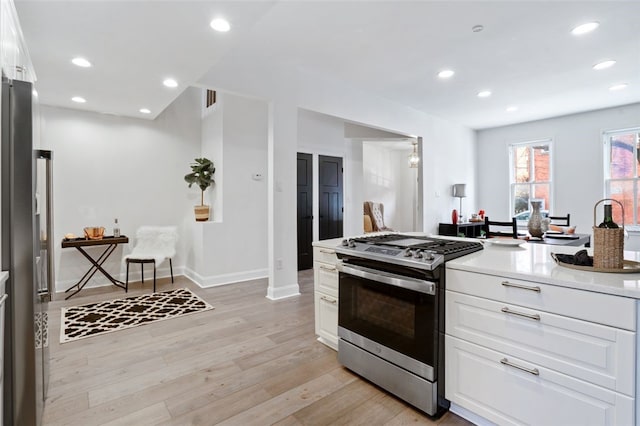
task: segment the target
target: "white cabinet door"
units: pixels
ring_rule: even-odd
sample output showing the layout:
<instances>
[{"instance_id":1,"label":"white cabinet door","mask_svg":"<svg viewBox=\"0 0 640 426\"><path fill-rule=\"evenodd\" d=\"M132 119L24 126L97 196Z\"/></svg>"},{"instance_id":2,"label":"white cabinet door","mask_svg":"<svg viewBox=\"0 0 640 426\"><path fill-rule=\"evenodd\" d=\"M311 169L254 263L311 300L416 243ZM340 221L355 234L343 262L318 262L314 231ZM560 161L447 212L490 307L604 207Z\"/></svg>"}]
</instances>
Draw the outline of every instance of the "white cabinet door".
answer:
<instances>
[{"instance_id":1,"label":"white cabinet door","mask_svg":"<svg viewBox=\"0 0 640 426\"><path fill-rule=\"evenodd\" d=\"M446 389L445 394L447 399L497 424L506 425L585 426L590 425L634 425L634 399L576 379L543 367L447 335L445 347L446 351Z\"/></svg>"},{"instance_id":2,"label":"white cabinet door","mask_svg":"<svg viewBox=\"0 0 640 426\"><path fill-rule=\"evenodd\" d=\"M335 264L330 264L316 261L314 264L314 280L315 290L319 291L337 298L338 296L338 272Z\"/></svg>"},{"instance_id":3,"label":"white cabinet door","mask_svg":"<svg viewBox=\"0 0 640 426\"><path fill-rule=\"evenodd\" d=\"M324 262L333 265L335 265L337 261L336 253L334 249L325 248L321 247L314 247L314 261Z\"/></svg>"},{"instance_id":4,"label":"white cabinet door","mask_svg":"<svg viewBox=\"0 0 640 426\"><path fill-rule=\"evenodd\" d=\"M589 382L632 396L635 391L634 376L628 373L634 370L635 360L635 333L627 331L509 304L448 291L446 297L446 330L447 334L532 362Z\"/></svg>"},{"instance_id":5,"label":"white cabinet door","mask_svg":"<svg viewBox=\"0 0 640 426\"><path fill-rule=\"evenodd\" d=\"M632 331L636 331L636 300L629 298L585 291L535 282L451 269L446 269L446 285L448 290L514 304L579 319Z\"/></svg>"},{"instance_id":6,"label":"white cabinet door","mask_svg":"<svg viewBox=\"0 0 640 426\"><path fill-rule=\"evenodd\" d=\"M315 307L315 330L319 341L336 350L338 346L338 338L337 334L338 322L338 299L329 295L324 294L321 292L315 292L315 299L314 303Z\"/></svg>"},{"instance_id":7,"label":"white cabinet door","mask_svg":"<svg viewBox=\"0 0 640 426\"><path fill-rule=\"evenodd\" d=\"M35 75L21 29L15 7L13 2L4 0L0 2L0 65L4 73L8 78L31 82L35 82Z\"/></svg>"}]
</instances>

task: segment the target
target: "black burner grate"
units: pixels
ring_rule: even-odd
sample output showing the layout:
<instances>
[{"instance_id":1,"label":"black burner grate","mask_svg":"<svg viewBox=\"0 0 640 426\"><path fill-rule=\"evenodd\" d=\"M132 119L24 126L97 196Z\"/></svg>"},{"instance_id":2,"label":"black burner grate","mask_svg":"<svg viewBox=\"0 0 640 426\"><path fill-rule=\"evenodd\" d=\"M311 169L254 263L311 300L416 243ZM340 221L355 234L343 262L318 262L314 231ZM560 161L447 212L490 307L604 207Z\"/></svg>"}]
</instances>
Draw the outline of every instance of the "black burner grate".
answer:
<instances>
[{"instance_id":1,"label":"black burner grate","mask_svg":"<svg viewBox=\"0 0 640 426\"><path fill-rule=\"evenodd\" d=\"M353 238L355 242L377 245L391 246L404 248L407 246L401 245L394 245L394 242L409 239L422 240L425 242L411 245L410 248L415 249L430 250L434 252L445 256L445 261L449 260L471 253L482 250L484 246L478 242L452 240L402 234L387 234L383 235L368 236Z\"/></svg>"}]
</instances>

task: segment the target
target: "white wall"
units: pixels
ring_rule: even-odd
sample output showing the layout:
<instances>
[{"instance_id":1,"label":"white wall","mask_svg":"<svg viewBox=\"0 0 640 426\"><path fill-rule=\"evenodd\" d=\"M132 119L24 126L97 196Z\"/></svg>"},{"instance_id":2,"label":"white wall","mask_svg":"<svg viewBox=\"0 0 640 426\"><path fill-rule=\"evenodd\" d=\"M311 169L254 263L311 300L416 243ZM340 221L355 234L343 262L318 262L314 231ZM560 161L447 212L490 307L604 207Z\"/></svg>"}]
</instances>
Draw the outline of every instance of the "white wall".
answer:
<instances>
[{"instance_id":1,"label":"white wall","mask_svg":"<svg viewBox=\"0 0 640 426\"><path fill-rule=\"evenodd\" d=\"M186 275L205 287L252 279L266 277L268 273L267 260L267 104L261 101L227 94L218 94L218 106L214 114L217 118L210 117L216 124L208 127L207 134L221 134L221 138L215 137L213 141L203 136L202 152L215 152L221 147L223 162L216 153L212 159L222 167L216 170L216 182L224 180L223 197L218 199L217 204L222 210L222 220L197 223L190 218L187 222L189 241ZM253 180L253 174L263 175L262 180Z\"/></svg>"},{"instance_id":2,"label":"white wall","mask_svg":"<svg viewBox=\"0 0 640 426\"><path fill-rule=\"evenodd\" d=\"M391 149L372 142L364 141L363 146L363 188L364 200L383 203L385 225L397 231L414 231L414 217L413 213L415 193L417 189L417 169L408 168L408 158L412 151L412 147L405 150Z\"/></svg>"},{"instance_id":3,"label":"white wall","mask_svg":"<svg viewBox=\"0 0 640 426\"><path fill-rule=\"evenodd\" d=\"M350 202L353 191L349 189L348 185L350 181L349 176L351 169L346 166L347 157L346 152L346 145L344 135L344 121L334 117L305 110L299 108L297 125L298 131L297 144L298 152L312 154L312 182L319 182L318 172L319 168L319 155L343 158L343 167L344 171L343 182L343 190L345 215L347 211L346 204ZM313 240L317 241L319 237L319 197L317 185L313 187ZM346 223L344 223L343 230L345 235L349 235L346 231ZM345 217L343 222L349 222Z\"/></svg>"},{"instance_id":4,"label":"white wall","mask_svg":"<svg viewBox=\"0 0 640 426\"><path fill-rule=\"evenodd\" d=\"M204 98L200 104L202 107L202 146L201 151L202 156L213 161L216 170L214 174L215 184L205 192L205 204L211 205L209 221L223 222L224 176L223 137L223 100L219 95L216 104L208 108L204 107ZM194 199L194 205L200 204L200 190L193 185L194 191L199 196ZM201 90L202 94L206 93L206 90Z\"/></svg>"},{"instance_id":5,"label":"white wall","mask_svg":"<svg viewBox=\"0 0 640 426\"><path fill-rule=\"evenodd\" d=\"M416 187L413 182L417 177L417 170L408 168L407 159L411 151L394 152L388 149L378 152L375 148L375 142L363 142L359 139L365 135L384 138L399 137L400 135L356 125L339 118L306 110L300 108L298 116L298 152L313 154L313 182L318 182L318 155L342 157L344 172L344 236L363 234L362 206L364 200L375 200L385 203L385 220L389 219L393 225L386 224L396 230L409 231L413 230L413 192ZM371 176L383 173L388 177L386 188L378 184L378 180ZM316 190L313 195L313 216L318 219L318 195ZM318 220L313 221L313 239L318 240L319 233ZM371 147L368 151L363 149L363 145ZM357 137L358 139L344 138L350 136Z\"/></svg>"},{"instance_id":6,"label":"white wall","mask_svg":"<svg viewBox=\"0 0 640 426\"><path fill-rule=\"evenodd\" d=\"M41 106L42 128L42 146L53 151L54 228L56 281L56 290L60 292L76 282L91 265L74 249L61 249L59 243L67 232L83 236L83 227L97 225L107 228L106 234L111 234L114 218L118 217L122 233L132 238L140 225L181 225L185 216L193 215L191 198L183 177L189 171L188 165L200 152L201 135L198 90L188 89L154 121L141 120L46 106ZM127 246L119 246L104 266L115 276L123 270L121 258L131 247L131 243ZM179 243L178 254L174 260L175 272L185 265L184 238ZM109 282L98 273L89 285L101 285ZM163 265L160 275L168 275L168 265ZM90 249L95 255L101 249ZM184 229L179 233L184 237Z\"/></svg>"},{"instance_id":7,"label":"white wall","mask_svg":"<svg viewBox=\"0 0 640 426\"><path fill-rule=\"evenodd\" d=\"M420 183L424 197L424 208L421 222L427 232L437 232L437 222L449 216L455 200L448 195L451 184L465 180L468 184L475 175L475 140L473 131L414 109L313 73L284 66L262 67L259 73L242 67L236 58L241 52L231 52L223 61L219 61L199 82L200 86L267 100L270 104L269 125L269 179L268 183L269 245L269 295L274 294L277 288L282 298L297 293L296 195L295 175L296 165L298 110L303 108L373 127L424 138L423 169ZM470 187L471 196L466 200L471 206L475 200ZM281 263L281 269L276 268L276 263Z\"/></svg>"},{"instance_id":8,"label":"white wall","mask_svg":"<svg viewBox=\"0 0 640 426\"><path fill-rule=\"evenodd\" d=\"M508 144L515 142L551 138L553 142L553 155L554 195L552 212L558 214L570 213L572 225L576 225L578 233L590 233L593 222L593 205L604 196L604 180L602 132L610 130L640 126L640 103L626 106L613 108L479 131L478 135L478 179L479 205L486 210L489 216L502 217L509 217L509 175ZM632 236L625 244L626 249L640 249L640 238Z\"/></svg>"}]
</instances>

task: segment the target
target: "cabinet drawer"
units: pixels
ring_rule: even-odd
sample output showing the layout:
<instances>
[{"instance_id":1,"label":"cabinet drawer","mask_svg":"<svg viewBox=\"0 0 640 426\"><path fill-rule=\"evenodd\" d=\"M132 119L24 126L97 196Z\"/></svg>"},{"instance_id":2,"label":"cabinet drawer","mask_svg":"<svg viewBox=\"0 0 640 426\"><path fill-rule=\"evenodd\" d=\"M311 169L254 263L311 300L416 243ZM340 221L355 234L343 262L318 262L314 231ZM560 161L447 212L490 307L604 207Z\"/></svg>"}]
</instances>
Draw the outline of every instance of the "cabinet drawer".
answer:
<instances>
[{"instance_id":1,"label":"cabinet drawer","mask_svg":"<svg viewBox=\"0 0 640 426\"><path fill-rule=\"evenodd\" d=\"M445 346L447 359L445 393L447 399L493 422L503 425L634 425L634 402L632 398L599 387L502 353L460 340L446 335Z\"/></svg>"},{"instance_id":2,"label":"cabinet drawer","mask_svg":"<svg viewBox=\"0 0 640 426\"><path fill-rule=\"evenodd\" d=\"M338 298L338 281L339 277L337 269L335 265L319 262L314 262L314 280L315 290L323 292Z\"/></svg>"},{"instance_id":3,"label":"cabinet drawer","mask_svg":"<svg viewBox=\"0 0 640 426\"><path fill-rule=\"evenodd\" d=\"M448 291L446 295L446 333L453 336L505 353L630 396L635 395L633 375L628 373L634 371L635 349L635 333L532 309Z\"/></svg>"},{"instance_id":4,"label":"cabinet drawer","mask_svg":"<svg viewBox=\"0 0 640 426\"><path fill-rule=\"evenodd\" d=\"M314 309L315 307L315 331L318 336L320 341L337 350L338 340L337 332L338 324L338 299L324 294L320 292L315 292Z\"/></svg>"},{"instance_id":5,"label":"cabinet drawer","mask_svg":"<svg viewBox=\"0 0 640 426\"><path fill-rule=\"evenodd\" d=\"M586 291L522 280L451 269L446 269L446 283L447 289L462 293L527 307L620 328L635 331L636 305L635 300L628 298Z\"/></svg>"},{"instance_id":6,"label":"cabinet drawer","mask_svg":"<svg viewBox=\"0 0 640 426\"><path fill-rule=\"evenodd\" d=\"M334 249L325 248L321 247L314 247L314 261L318 261L335 265L337 261L336 253Z\"/></svg>"}]
</instances>

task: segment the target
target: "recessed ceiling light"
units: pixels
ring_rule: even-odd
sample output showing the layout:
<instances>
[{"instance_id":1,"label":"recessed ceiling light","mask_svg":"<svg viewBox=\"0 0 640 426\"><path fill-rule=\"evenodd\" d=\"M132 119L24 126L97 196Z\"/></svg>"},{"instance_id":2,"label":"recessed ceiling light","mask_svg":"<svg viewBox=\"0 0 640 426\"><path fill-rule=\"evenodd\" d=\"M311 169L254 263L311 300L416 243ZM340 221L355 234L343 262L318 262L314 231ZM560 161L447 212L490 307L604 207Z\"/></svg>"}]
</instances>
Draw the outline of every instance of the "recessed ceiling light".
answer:
<instances>
[{"instance_id":1,"label":"recessed ceiling light","mask_svg":"<svg viewBox=\"0 0 640 426\"><path fill-rule=\"evenodd\" d=\"M163 80L163 84L167 87L174 88L178 86L178 84L176 80L170 78Z\"/></svg>"},{"instance_id":2,"label":"recessed ceiling light","mask_svg":"<svg viewBox=\"0 0 640 426\"><path fill-rule=\"evenodd\" d=\"M230 26L229 22L222 18L215 18L217 19L213 19L210 23L211 28L219 32L226 32L230 30Z\"/></svg>"},{"instance_id":3,"label":"recessed ceiling light","mask_svg":"<svg viewBox=\"0 0 640 426\"><path fill-rule=\"evenodd\" d=\"M614 60L608 60L601 62L594 65L593 68L595 70L600 70L608 68L614 65L617 62Z\"/></svg>"},{"instance_id":4,"label":"recessed ceiling light","mask_svg":"<svg viewBox=\"0 0 640 426\"><path fill-rule=\"evenodd\" d=\"M149 114L152 112L148 109L146 108L142 108L138 111L141 113L145 114Z\"/></svg>"},{"instance_id":5,"label":"recessed ceiling light","mask_svg":"<svg viewBox=\"0 0 640 426\"><path fill-rule=\"evenodd\" d=\"M571 33L575 35L580 35L585 34L594 30L599 27L599 23L597 22L590 22L578 26L572 29Z\"/></svg>"},{"instance_id":6,"label":"recessed ceiling light","mask_svg":"<svg viewBox=\"0 0 640 426\"><path fill-rule=\"evenodd\" d=\"M481 25L476 25L472 27L472 31L478 33L476 32L480 32L483 31L484 27Z\"/></svg>"},{"instance_id":7,"label":"recessed ceiling light","mask_svg":"<svg viewBox=\"0 0 640 426\"><path fill-rule=\"evenodd\" d=\"M609 88L609 90L614 91L616 91L624 89L628 87L628 85L627 83L624 83L620 84L614 85Z\"/></svg>"},{"instance_id":8,"label":"recessed ceiling light","mask_svg":"<svg viewBox=\"0 0 640 426\"><path fill-rule=\"evenodd\" d=\"M76 96L71 99L73 102L80 103L85 103L86 101L87 100L82 97Z\"/></svg>"},{"instance_id":9,"label":"recessed ceiling light","mask_svg":"<svg viewBox=\"0 0 640 426\"><path fill-rule=\"evenodd\" d=\"M506 108L506 112L514 112L518 110L518 107L516 106L509 106Z\"/></svg>"},{"instance_id":10,"label":"recessed ceiling light","mask_svg":"<svg viewBox=\"0 0 640 426\"><path fill-rule=\"evenodd\" d=\"M486 98L491 96L491 91L486 90L478 93L477 96L481 98Z\"/></svg>"},{"instance_id":11,"label":"recessed ceiling light","mask_svg":"<svg viewBox=\"0 0 640 426\"><path fill-rule=\"evenodd\" d=\"M446 79L451 77L456 73L452 70L443 70L438 73L438 77L442 79Z\"/></svg>"},{"instance_id":12,"label":"recessed ceiling light","mask_svg":"<svg viewBox=\"0 0 640 426\"><path fill-rule=\"evenodd\" d=\"M72 59L72 63L77 66L87 68L87 67L91 67L93 65L86 59L81 57L77 57Z\"/></svg>"}]
</instances>

